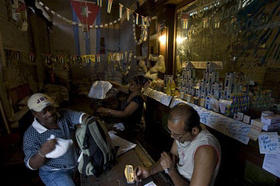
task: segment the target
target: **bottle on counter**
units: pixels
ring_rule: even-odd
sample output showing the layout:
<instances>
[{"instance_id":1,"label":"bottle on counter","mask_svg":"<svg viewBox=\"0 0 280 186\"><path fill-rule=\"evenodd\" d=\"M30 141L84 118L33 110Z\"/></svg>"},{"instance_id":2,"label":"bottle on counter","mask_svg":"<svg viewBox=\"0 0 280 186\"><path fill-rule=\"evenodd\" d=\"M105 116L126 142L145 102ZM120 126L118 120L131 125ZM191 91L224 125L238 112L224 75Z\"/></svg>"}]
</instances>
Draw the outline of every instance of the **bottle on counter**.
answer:
<instances>
[{"instance_id":1,"label":"bottle on counter","mask_svg":"<svg viewBox=\"0 0 280 186\"><path fill-rule=\"evenodd\" d=\"M173 79L172 77L170 87L171 91L171 95L174 96L175 95L176 85L174 80Z\"/></svg>"},{"instance_id":2,"label":"bottle on counter","mask_svg":"<svg viewBox=\"0 0 280 186\"><path fill-rule=\"evenodd\" d=\"M167 80L166 89L166 94L170 96L171 94L171 80L169 79Z\"/></svg>"}]
</instances>

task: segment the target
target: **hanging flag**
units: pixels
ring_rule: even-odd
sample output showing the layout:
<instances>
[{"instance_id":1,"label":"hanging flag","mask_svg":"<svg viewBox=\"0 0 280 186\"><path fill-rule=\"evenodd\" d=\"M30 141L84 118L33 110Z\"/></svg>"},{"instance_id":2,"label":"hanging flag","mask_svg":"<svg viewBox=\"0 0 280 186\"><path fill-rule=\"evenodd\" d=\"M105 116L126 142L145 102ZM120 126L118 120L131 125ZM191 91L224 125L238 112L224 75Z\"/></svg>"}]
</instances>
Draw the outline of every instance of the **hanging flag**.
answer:
<instances>
[{"instance_id":1,"label":"hanging flag","mask_svg":"<svg viewBox=\"0 0 280 186\"><path fill-rule=\"evenodd\" d=\"M92 25L95 20L98 13L99 8L94 4L96 3L85 1L81 1L71 0L71 3L74 10L79 19L82 24L91 25Z\"/></svg>"},{"instance_id":2,"label":"hanging flag","mask_svg":"<svg viewBox=\"0 0 280 186\"><path fill-rule=\"evenodd\" d=\"M107 13L111 14L109 13L111 13L111 9L113 0L108 0Z\"/></svg>"},{"instance_id":3,"label":"hanging flag","mask_svg":"<svg viewBox=\"0 0 280 186\"><path fill-rule=\"evenodd\" d=\"M138 25L138 21L139 15L140 14L136 13L136 25Z\"/></svg>"},{"instance_id":4,"label":"hanging flag","mask_svg":"<svg viewBox=\"0 0 280 186\"><path fill-rule=\"evenodd\" d=\"M97 0L97 5L100 7L102 7L102 0Z\"/></svg>"},{"instance_id":5,"label":"hanging flag","mask_svg":"<svg viewBox=\"0 0 280 186\"><path fill-rule=\"evenodd\" d=\"M182 27L183 29L187 29L188 28L188 24L189 16L188 14L183 14L181 15Z\"/></svg>"},{"instance_id":6,"label":"hanging flag","mask_svg":"<svg viewBox=\"0 0 280 186\"><path fill-rule=\"evenodd\" d=\"M126 13L127 21L129 21L130 15L129 16L130 11L129 8L126 8Z\"/></svg>"},{"instance_id":7,"label":"hanging flag","mask_svg":"<svg viewBox=\"0 0 280 186\"><path fill-rule=\"evenodd\" d=\"M121 20L122 16L122 10L123 6L120 2L119 5L119 17Z\"/></svg>"}]
</instances>

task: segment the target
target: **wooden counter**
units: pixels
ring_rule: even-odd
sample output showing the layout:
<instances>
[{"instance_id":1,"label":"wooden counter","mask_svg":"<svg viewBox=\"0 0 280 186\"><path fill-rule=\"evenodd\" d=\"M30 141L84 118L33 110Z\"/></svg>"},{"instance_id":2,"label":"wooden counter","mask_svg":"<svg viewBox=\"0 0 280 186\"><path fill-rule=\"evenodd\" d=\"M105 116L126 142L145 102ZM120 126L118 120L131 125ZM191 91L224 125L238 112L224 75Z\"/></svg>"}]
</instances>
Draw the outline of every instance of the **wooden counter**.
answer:
<instances>
[{"instance_id":1,"label":"wooden counter","mask_svg":"<svg viewBox=\"0 0 280 186\"><path fill-rule=\"evenodd\" d=\"M151 177L144 180L140 183L136 184L127 184L124 174L124 171L125 165L130 164L134 166L135 167L136 165L140 165L148 167L152 166L154 162L145 150L140 144L137 144L136 148L133 149L129 151L117 158L117 163L111 170L104 173L104 174L97 178L93 176L90 176L86 178L84 177L81 178L81 186L113 186L132 185L130 186L136 185L141 186L148 182L152 181L158 186L165 186L172 185L172 184L168 178L164 173L160 173L152 176Z\"/></svg>"}]
</instances>

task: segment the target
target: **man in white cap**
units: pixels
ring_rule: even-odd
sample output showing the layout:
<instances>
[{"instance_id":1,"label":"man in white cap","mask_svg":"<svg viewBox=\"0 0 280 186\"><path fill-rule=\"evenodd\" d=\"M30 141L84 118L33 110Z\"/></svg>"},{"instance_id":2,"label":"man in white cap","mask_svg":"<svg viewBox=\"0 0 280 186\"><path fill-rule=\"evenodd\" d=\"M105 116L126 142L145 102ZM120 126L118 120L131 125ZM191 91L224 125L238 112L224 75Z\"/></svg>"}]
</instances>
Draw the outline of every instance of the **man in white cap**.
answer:
<instances>
[{"instance_id":1,"label":"man in white cap","mask_svg":"<svg viewBox=\"0 0 280 186\"><path fill-rule=\"evenodd\" d=\"M39 169L39 174L41 179L45 185L52 186L52 185L69 186L75 185L72 179L77 163L77 156L74 147L72 146L62 155L56 158L51 158L47 155L56 148L56 138L68 139L72 139L75 131L75 124L81 124L85 116L85 113L68 110L57 110L56 105L50 97L41 93L35 93L28 99L28 106L34 116L34 121L25 132L23 142L23 148L25 155L24 159L26 166L32 170L36 170ZM54 139L50 139L51 135L56 137Z\"/></svg>"}]
</instances>

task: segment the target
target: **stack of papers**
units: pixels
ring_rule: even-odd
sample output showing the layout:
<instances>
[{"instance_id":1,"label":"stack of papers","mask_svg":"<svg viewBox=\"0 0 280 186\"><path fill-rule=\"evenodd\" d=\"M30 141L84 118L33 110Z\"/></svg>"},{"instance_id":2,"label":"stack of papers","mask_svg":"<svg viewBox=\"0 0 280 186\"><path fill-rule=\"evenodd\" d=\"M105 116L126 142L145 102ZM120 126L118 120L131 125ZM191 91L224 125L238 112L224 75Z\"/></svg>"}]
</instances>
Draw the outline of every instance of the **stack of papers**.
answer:
<instances>
[{"instance_id":1,"label":"stack of papers","mask_svg":"<svg viewBox=\"0 0 280 186\"><path fill-rule=\"evenodd\" d=\"M116 132L114 131L109 131L108 133L112 141L114 147L119 147L117 154L117 156L118 156L136 147L136 144L135 144L120 137L114 134Z\"/></svg>"}]
</instances>

